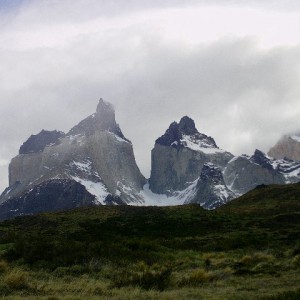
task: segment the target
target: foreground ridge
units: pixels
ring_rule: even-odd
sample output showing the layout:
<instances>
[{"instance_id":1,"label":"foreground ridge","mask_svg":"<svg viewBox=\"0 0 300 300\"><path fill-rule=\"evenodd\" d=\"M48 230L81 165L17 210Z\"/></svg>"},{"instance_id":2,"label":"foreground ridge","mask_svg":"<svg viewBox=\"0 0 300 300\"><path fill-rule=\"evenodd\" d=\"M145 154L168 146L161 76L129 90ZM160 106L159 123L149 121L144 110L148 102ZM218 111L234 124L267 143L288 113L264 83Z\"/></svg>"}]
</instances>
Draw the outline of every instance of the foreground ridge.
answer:
<instances>
[{"instance_id":1,"label":"foreground ridge","mask_svg":"<svg viewBox=\"0 0 300 300\"><path fill-rule=\"evenodd\" d=\"M68 298L111 299L144 299L148 298L163 299L200 299L238 299L242 297L246 299L298 299L300 294L299 250L300 236L300 183L287 185L261 186L230 202L212 211L204 209L197 204L171 207L104 206L84 207L62 212L45 213L33 216L26 216L0 223L1 271L1 293L11 298L22 297L41 299L50 298ZM217 169L207 168L202 177L204 180L218 175ZM215 176L206 176L213 172Z\"/></svg>"}]
</instances>

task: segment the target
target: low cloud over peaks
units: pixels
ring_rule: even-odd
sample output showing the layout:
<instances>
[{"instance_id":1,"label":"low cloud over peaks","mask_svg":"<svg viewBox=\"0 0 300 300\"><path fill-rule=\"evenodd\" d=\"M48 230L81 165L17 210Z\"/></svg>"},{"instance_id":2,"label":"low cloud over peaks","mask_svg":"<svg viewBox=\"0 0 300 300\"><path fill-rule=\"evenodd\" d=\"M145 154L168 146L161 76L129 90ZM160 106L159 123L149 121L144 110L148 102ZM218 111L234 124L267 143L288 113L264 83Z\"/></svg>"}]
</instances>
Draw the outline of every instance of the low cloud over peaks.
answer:
<instances>
[{"instance_id":1,"label":"low cloud over peaks","mask_svg":"<svg viewBox=\"0 0 300 300\"><path fill-rule=\"evenodd\" d=\"M260 33L235 36L233 32L228 31L221 35L216 35L210 40L200 40L203 24L194 23L193 39L182 38L171 30L176 25L172 15L168 13L168 5L179 10L179 1L167 1L162 9L160 2L133 1L125 5L114 0L115 6L100 8L99 1L84 1L87 5L80 1L64 16L62 7L69 7L72 1L24 1L21 8L0 28L0 86L1 106L0 115L2 122L0 130L1 149L0 153L1 187L7 185L7 163L18 151L20 145L32 134L36 134L42 129L55 129L67 131L75 124L95 110L98 100L101 96L115 105L117 119L126 137L132 140L138 164L145 175L149 176L150 162L150 152L156 138L164 133L171 122L187 115L193 118L199 131L213 136L219 146L235 154L252 153L256 147L266 151L283 133L300 130L300 90L299 86L300 46L295 42L287 44L276 39L276 46L262 48ZM104 13L98 15L94 12L101 9ZM123 7L122 16L116 12ZM190 1L188 6L193 7L195 1ZM164 23L159 10L163 9ZM46 17L38 17L41 10ZM185 32L192 32L188 26ZM135 15L136 10L144 11Z\"/></svg>"}]
</instances>

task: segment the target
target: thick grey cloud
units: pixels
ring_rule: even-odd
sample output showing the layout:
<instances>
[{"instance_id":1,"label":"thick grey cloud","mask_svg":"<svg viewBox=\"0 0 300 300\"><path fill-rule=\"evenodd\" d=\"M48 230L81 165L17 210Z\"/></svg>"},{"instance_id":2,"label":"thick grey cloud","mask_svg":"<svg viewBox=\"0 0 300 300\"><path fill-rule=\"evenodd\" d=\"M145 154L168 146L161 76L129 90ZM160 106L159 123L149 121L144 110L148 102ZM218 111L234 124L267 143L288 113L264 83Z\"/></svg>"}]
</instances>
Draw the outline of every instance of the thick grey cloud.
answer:
<instances>
[{"instance_id":1,"label":"thick grey cloud","mask_svg":"<svg viewBox=\"0 0 300 300\"><path fill-rule=\"evenodd\" d=\"M254 7L257 6L270 8L291 9L300 8L299 0L224 0L184 0L186 1L178 0L127 0L129 1L117 0L110 1L104 0L48 0L1 0L0 5L0 9L14 9L18 6L32 5L39 8L43 7L57 12L56 6L60 6L63 8L71 8L75 11L77 16L84 16L83 12L94 13L102 13L106 15L113 13L117 13L118 14L134 10L142 10L154 8L179 7L198 4L203 5L234 5Z\"/></svg>"},{"instance_id":2,"label":"thick grey cloud","mask_svg":"<svg viewBox=\"0 0 300 300\"><path fill-rule=\"evenodd\" d=\"M137 161L144 174L148 177L150 166L150 152L156 138L164 132L171 122L187 114L194 119L199 130L214 137L218 145L236 154L251 153L256 147L266 151L283 133L300 130L299 84L300 74L300 46L284 46L262 50L254 37L222 37L208 43L200 43L192 46L178 40L170 40L139 19L135 22L110 16L118 10L112 6L113 2L119 9L124 7L123 16L132 13L131 9L159 8L161 1L130 1L127 7L120 1L103 1L111 6L102 10L106 17L97 18L98 1L88 1L89 7L84 6L82 1L76 1L71 13L64 18L64 10L60 10L57 5L46 5L49 1L37 1L16 12L12 20L1 18L4 25L0 31L0 76L1 122L0 133L0 176L2 189L7 183L7 162L16 155L20 145L32 134L36 134L42 129L56 129L67 131L80 120L94 112L98 98L102 97L115 105L117 118L124 133L133 143ZM75 1L50 1L68 6ZM179 5L180 1L166 1L165 5ZM97 22L90 23L89 16L94 16ZM46 12L39 14L42 4Z\"/></svg>"}]
</instances>

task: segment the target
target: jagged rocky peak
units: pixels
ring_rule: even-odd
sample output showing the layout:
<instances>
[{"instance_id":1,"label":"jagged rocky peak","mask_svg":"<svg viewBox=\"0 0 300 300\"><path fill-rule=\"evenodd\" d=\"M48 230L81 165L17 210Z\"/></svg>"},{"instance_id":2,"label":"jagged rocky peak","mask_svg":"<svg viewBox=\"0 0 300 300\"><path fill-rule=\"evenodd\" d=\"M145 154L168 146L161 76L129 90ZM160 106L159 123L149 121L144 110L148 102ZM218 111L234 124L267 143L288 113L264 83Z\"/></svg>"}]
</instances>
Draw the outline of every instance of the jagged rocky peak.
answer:
<instances>
[{"instance_id":1,"label":"jagged rocky peak","mask_svg":"<svg viewBox=\"0 0 300 300\"><path fill-rule=\"evenodd\" d=\"M119 126L116 122L115 117L115 112L114 108L112 104L100 98L97 108L95 113L89 116L71 129L67 135L69 136L73 135L82 134L89 136L94 134L97 131L108 131L116 135L121 138L126 140Z\"/></svg>"},{"instance_id":2,"label":"jagged rocky peak","mask_svg":"<svg viewBox=\"0 0 300 300\"><path fill-rule=\"evenodd\" d=\"M104 117L111 115L110 117L113 119L115 119L115 111L114 106L110 103L106 101L105 102L103 98L100 98L97 106L96 113L97 114L102 115Z\"/></svg>"},{"instance_id":3,"label":"jagged rocky peak","mask_svg":"<svg viewBox=\"0 0 300 300\"><path fill-rule=\"evenodd\" d=\"M179 129L180 132L185 135L190 135L197 134L198 132L195 126L195 124L194 120L187 116L183 116L185 117L182 117L178 125Z\"/></svg>"},{"instance_id":4,"label":"jagged rocky peak","mask_svg":"<svg viewBox=\"0 0 300 300\"><path fill-rule=\"evenodd\" d=\"M256 149L253 156L251 158L252 161L257 164L263 167L268 169L273 170L273 168L272 163L270 159L266 154L261 151L257 149Z\"/></svg>"},{"instance_id":5,"label":"jagged rocky peak","mask_svg":"<svg viewBox=\"0 0 300 300\"><path fill-rule=\"evenodd\" d=\"M194 121L190 118L186 116L181 119L179 123L173 122L162 136L156 140L155 145L151 153L151 175L149 181L149 187L152 192L160 194L165 193L169 195L173 194L179 191L186 189L187 183L193 182L199 177L204 164L210 162L223 169L228 162L234 156L230 153L218 148L213 138L202 133L196 129Z\"/></svg>"},{"instance_id":6,"label":"jagged rocky peak","mask_svg":"<svg viewBox=\"0 0 300 300\"><path fill-rule=\"evenodd\" d=\"M200 204L203 207L207 209L213 209L229 201L235 197L234 193L228 189L224 181L221 169L215 165L211 163L205 163L202 169L197 185L197 192L194 198L191 202Z\"/></svg>"},{"instance_id":7,"label":"jagged rocky peak","mask_svg":"<svg viewBox=\"0 0 300 300\"><path fill-rule=\"evenodd\" d=\"M184 116L179 123L175 122L171 123L165 134L156 140L156 144L159 144L165 146L170 146L174 148L179 149L186 147L196 151L205 148L218 148L213 138L201 133L196 129L194 120L187 116Z\"/></svg>"},{"instance_id":8,"label":"jagged rocky peak","mask_svg":"<svg viewBox=\"0 0 300 300\"><path fill-rule=\"evenodd\" d=\"M241 195L249 191L254 188L258 185L265 184L283 184L289 180L295 180L290 167L291 164L286 162L276 160L271 158L261 151L259 150L255 150L254 154L250 157L246 155L236 157L229 161L223 173L224 179L227 186L238 195ZM280 170L280 165L286 165L286 173L284 174Z\"/></svg>"},{"instance_id":9,"label":"jagged rocky peak","mask_svg":"<svg viewBox=\"0 0 300 300\"><path fill-rule=\"evenodd\" d=\"M115 119L114 109L111 104L100 99L95 113L89 116L72 128L66 136L60 132L49 132L43 131L36 136L32 136L21 148L20 154L11 160L9 167L9 188L0 197L0 204L21 197L16 206L22 205L22 198L27 197L26 190L53 179L72 180L82 185L96 200L98 204L143 203L143 198L139 195L146 181L138 168L134 156L132 144L125 139ZM68 186L62 186L62 190L66 190ZM111 196L106 200L107 195Z\"/></svg>"},{"instance_id":10,"label":"jagged rocky peak","mask_svg":"<svg viewBox=\"0 0 300 300\"><path fill-rule=\"evenodd\" d=\"M219 183L223 182L223 180L222 171L212 163L205 163L203 167L200 176L200 180L204 181L208 181L209 180L216 184Z\"/></svg>"},{"instance_id":11,"label":"jagged rocky peak","mask_svg":"<svg viewBox=\"0 0 300 300\"><path fill-rule=\"evenodd\" d=\"M296 133L298 134L285 135L282 137L280 139L273 147L272 146L268 152L268 155L277 159L283 159L285 158L290 159L296 161L300 161L300 133Z\"/></svg>"},{"instance_id":12,"label":"jagged rocky peak","mask_svg":"<svg viewBox=\"0 0 300 300\"><path fill-rule=\"evenodd\" d=\"M50 146L55 145L59 143L60 138L64 137L65 134L63 132L54 130L55 131L51 131L43 130L41 132L35 135L31 135L28 140L23 143L19 150L19 154L26 154L42 152L45 148L46 146Z\"/></svg>"}]
</instances>

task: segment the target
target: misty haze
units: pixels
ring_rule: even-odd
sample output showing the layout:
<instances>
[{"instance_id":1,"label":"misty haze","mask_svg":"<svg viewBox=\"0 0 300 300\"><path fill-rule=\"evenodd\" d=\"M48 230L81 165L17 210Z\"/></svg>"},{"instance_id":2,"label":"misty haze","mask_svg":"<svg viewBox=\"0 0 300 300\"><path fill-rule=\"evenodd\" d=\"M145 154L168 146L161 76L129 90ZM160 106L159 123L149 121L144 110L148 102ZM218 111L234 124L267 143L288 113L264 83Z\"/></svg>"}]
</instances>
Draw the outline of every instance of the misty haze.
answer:
<instances>
[{"instance_id":1,"label":"misty haze","mask_svg":"<svg viewBox=\"0 0 300 300\"><path fill-rule=\"evenodd\" d=\"M299 299L300 199L300 3L295 0L245 1L145 0L0 0L0 77L1 117L0 138L0 296L10 299L76 299Z\"/></svg>"}]
</instances>

